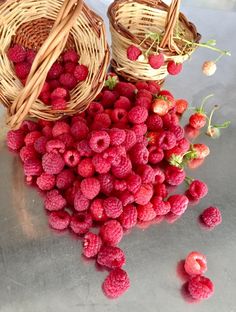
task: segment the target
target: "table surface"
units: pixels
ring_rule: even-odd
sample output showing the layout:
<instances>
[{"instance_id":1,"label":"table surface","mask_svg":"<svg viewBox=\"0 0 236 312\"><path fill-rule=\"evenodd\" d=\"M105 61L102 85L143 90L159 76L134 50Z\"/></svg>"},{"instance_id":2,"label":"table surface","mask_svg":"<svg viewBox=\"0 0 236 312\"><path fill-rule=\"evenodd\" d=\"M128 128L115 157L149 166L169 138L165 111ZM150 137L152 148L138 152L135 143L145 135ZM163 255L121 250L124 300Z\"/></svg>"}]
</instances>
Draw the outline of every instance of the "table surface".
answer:
<instances>
[{"instance_id":1,"label":"table surface","mask_svg":"<svg viewBox=\"0 0 236 312\"><path fill-rule=\"evenodd\" d=\"M236 167L235 162L236 147L235 140L236 134L234 121L236 116L235 102L236 96L236 41L234 31L236 27L235 1L226 1L224 10L206 8L201 0L202 7L195 7L193 0L193 5L183 6L183 10L198 26L199 32L203 34L203 39L215 38L220 46L231 50L232 58L223 58L214 77L208 78L203 76L200 69L202 63L205 59L216 57L214 53L201 49L194 54L191 61L187 62L180 77L167 79L166 88L172 90L175 96L187 98L192 105L197 105L203 97L211 93L215 93L215 98L209 102L209 106L219 103L222 107L217 121L231 120L232 124L217 141L204 137L200 139L211 147L211 154L202 167L189 174L207 182L210 194L197 206L189 208L182 218L171 225L166 222L154 225L145 230L135 229L120 244L127 256L126 268L131 278L131 288L124 296L117 300L107 300L101 292L101 284L107 274L105 270L96 269L93 261L85 261L81 255L81 242L69 234L58 234L49 229L41 200L37 191L24 185L21 165L16 155L9 153L3 141L5 130L2 122L0 150L0 280L0 312L64 312L68 311L99 312L141 311L150 312L196 312L236 312L236 272L235 268L236 258L236 212L235 187ZM184 281L180 278L177 263L193 250L200 251L207 255L209 269L207 275L215 282L215 294L210 300L193 304L186 299L181 290ZM206 231L201 228L197 220L200 213L204 208L211 205L217 205L221 209L224 223L213 231ZM98 11L105 16L105 7L97 7ZM3 120L3 109L0 113Z\"/></svg>"}]
</instances>

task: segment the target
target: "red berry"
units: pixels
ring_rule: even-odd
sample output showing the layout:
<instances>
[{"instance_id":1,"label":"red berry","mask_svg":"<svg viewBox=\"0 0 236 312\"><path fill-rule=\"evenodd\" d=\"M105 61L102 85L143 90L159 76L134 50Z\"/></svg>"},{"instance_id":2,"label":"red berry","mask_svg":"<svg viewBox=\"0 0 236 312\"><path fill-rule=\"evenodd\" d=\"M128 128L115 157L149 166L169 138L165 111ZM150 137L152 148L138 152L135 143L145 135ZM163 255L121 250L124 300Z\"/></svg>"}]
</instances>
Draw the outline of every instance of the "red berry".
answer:
<instances>
[{"instance_id":1,"label":"red berry","mask_svg":"<svg viewBox=\"0 0 236 312\"><path fill-rule=\"evenodd\" d=\"M75 139L80 141L81 140L86 138L89 132L89 130L87 126L84 122L80 121L76 121L78 122L74 122L71 127L71 132L73 136Z\"/></svg>"},{"instance_id":2,"label":"red berry","mask_svg":"<svg viewBox=\"0 0 236 312\"><path fill-rule=\"evenodd\" d=\"M109 197L105 199L103 203L104 209L104 210L106 214L109 218L114 218L112 219L118 218L121 214L123 210L122 203L118 198L114 197Z\"/></svg>"},{"instance_id":3,"label":"red berry","mask_svg":"<svg viewBox=\"0 0 236 312\"><path fill-rule=\"evenodd\" d=\"M162 149L157 147L158 146L150 146L149 148L148 146L149 156L148 160L150 164L155 164L159 163L163 160L164 156L164 153Z\"/></svg>"},{"instance_id":4,"label":"red berry","mask_svg":"<svg viewBox=\"0 0 236 312\"><path fill-rule=\"evenodd\" d=\"M121 200L122 204L124 207L128 205L133 203L134 201L134 195L128 191L126 190L122 192L119 195L119 199Z\"/></svg>"},{"instance_id":5,"label":"red berry","mask_svg":"<svg viewBox=\"0 0 236 312\"><path fill-rule=\"evenodd\" d=\"M162 183L158 183L154 185L154 193L157 197L161 197L162 199L167 197L168 193L166 185Z\"/></svg>"},{"instance_id":6,"label":"red berry","mask_svg":"<svg viewBox=\"0 0 236 312\"><path fill-rule=\"evenodd\" d=\"M85 257L90 258L95 257L98 253L101 247L102 243L101 238L97 235L91 232L89 232L84 236L83 247L83 251L82 251Z\"/></svg>"},{"instance_id":7,"label":"red berry","mask_svg":"<svg viewBox=\"0 0 236 312\"><path fill-rule=\"evenodd\" d=\"M128 114L126 110L121 108L114 108L116 109L112 110L111 114L111 118L114 123L121 123L125 125L127 123L128 119Z\"/></svg>"},{"instance_id":8,"label":"red berry","mask_svg":"<svg viewBox=\"0 0 236 312\"><path fill-rule=\"evenodd\" d=\"M60 76L59 81L66 89L71 90L77 85L77 83L76 79L72 74L68 73L62 73Z\"/></svg>"},{"instance_id":9,"label":"red berry","mask_svg":"<svg viewBox=\"0 0 236 312\"><path fill-rule=\"evenodd\" d=\"M210 207L206 209L205 209L202 214L201 217L202 220L207 227L212 228L216 227L217 225L221 224L222 220L222 218L221 213L219 209L215 207Z\"/></svg>"},{"instance_id":10,"label":"red berry","mask_svg":"<svg viewBox=\"0 0 236 312\"><path fill-rule=\"evenodd\" d=\"M10 61L14 62L15 63L20 63L25 61L26 57L26 53L25 49L21 46L16 44L8 49L7 55Z\"/></svg>"},{"instance_id":11,"label":"red berry","mask_svg":"<svg viewBox=\"0 0 236 312\"><path fill-rule=\"evenodd\" d=\"M189 280L188 285L188 290L193 299L197 299L195 300L207 299L213 295L214 291L214 285L210 279L206 277L199 275L194 277L193 277Z\"/></svg>"},{"instance_id":12,"label":"red berry","mask_svg":"<svg viewBox=\"0 0 236 312\"><path fill-rule=\"evenodd\" d=\"M61 134L70 133L70 128L69 124L63 121L56 121L52 129L52 133L53 137L57 137L61 135Z\"/></svg>"},{"instance_id":13,"label":"red berry","mask_svg":"<svg viewBox=\"0 0 236 312\"><path fill-rule=\"evenodd\" d=\"M42 160L42 166L45 172L49 174L57 174L61 172L64 167L65 163L61 155L53 152L49 153L47 153L43 155Z\"/></svg>"},{"instance_id":14,"label":"red berry","mask_svg":"<svg viewBox=\"0 0 236 312\"><path fill-rule=\"evenodd\" d=\"M116 269L112 271L111 271L104 281L102 287L104 292L106 296L113 299L114 298L120 297L122 295L129 289L130 285L130 281L128 275L124 270L120 269Z\"/></svg>"},{"instance_id":15,"label":"red berry","mask_svg":"<svg viewBox=\"0 0 236 312\"><path fill-rule=\"evenodd\" d=\"M136 61L138 58L142 53L142 51L137 47L133 45L130 45L127 50L127 58L132 61Z\"/></svg>"},{"instance_id":16,"label":"red berry","mask_svg":"<svg viewBox=\"0 0 236 312\"><path fill-rule=\"evenodd\" d=\"M50 79L50 80L59 78L59 77L62 73L63 72L63 68L61 64L59 62L55 62L50 69L48 73L47 78Z\"/></svg>"},{"instance_id":17,"label":"red berry","mask_svg":"<svg viewBox=\"0 0 236 312\"><path fill-rule=\"evenodd\" d=\"M106 267L110 269L115 269L120 268L124 265L125 265L126 260L124 252L119 248L117 247L109 246L105 246L103 247L102 247L98 254L97 260L98 264L99 264Z\"/></svg>"},{"instance_id":18,"label":"red berry","mask_svg":"<svg viewBox=\"0 0 236 312\"><path fill-rule=\"evenodd\" d=\"M42 166L41 161L35 158L30 158L26 160L25 159L24 166L24 172L25 176L29 177L34 176L40 176L42 172Z\"/></svg>"},{"instance_id":19,"label":"red berry","mask_svg":"<svg viewBox=\"0 0 236 312\"><path fill-rule=\"evenodd\" d=\"M79 175L85 178L90 177L92 177L94 174L95 170L94 166L92 162L92 159L88 158L86 158L82 160L78 165L77 171Z\"/></svg>"},{"instance_id":20,"label":"red berry","mask_svg":"<svg viewBox=\"0 0 236 312\"><path fill-rule=\"evenodd\" d=\"M70 61L69 61L65 63L64 66L64 71L67 73L75 74L74 73L76 67L76 63L74 63Z\"/></svg>"},{"instance_id":21,"label":"red berry","mask_svg":"<svg viewBox=\"0 0 236 312\"><path fill-rule=\"evenodd\" d=\"M23 146L20 151L20 157L23 162L24 162L29 159L36 158L37 158L37 152L35 150L33 145L26 145L28 146Z\"/></svg>"},{"instance_id":22,"label":"red berry","mask_svg":"<svg viewBox=\"0 0 236 312\"><path fill-rule=\"evenodd\" d=\"M55 211L63 209L66 205L66 201L62 195L60 194L58 190L54 189L47 192L46 197L44 201L45 208L50 211Z\"/></svg>"},{"instance_id":23,"label":"red berry","mask_svg":"<svg viewBox=\"0 0 236 312\"><path fill-rule=\"evenodd\" d=\"M134 194L135 202L140 205L146 205L151 199L153 195L153 188L152 184L142 184L139 190Z\"/></svg>"},{"instance_id":24,"label":"red berry","mask_svg":"<svg viewBox=\"0 0 236 312\"><path fill-rule=\"evenodd\" d=\"M68 92L65 88L59 87L55 89L54 90L51 94L51 99L64 98L66 98Z\"/></svg>"},{"instance_id":25,"label":"red berry","mask_svg":"<svg viewBox=\"0 0 236 312\"><path fill-rule=\"evenodd\" d=\"M34 145L34 149L40 154L45 154L46 152L46 146L48 139L44 136L43 136L39 137L39 138L35 140Z\"/></svg>"},{"instance_id":26,"label":"red berry","mask_svg":"<svg viewBox=\"0 0 236 312\"><path fill-rule=\"evenodd\" d=\"M114 220L110 220L103 224L100 230L100 235L104 243L111 246L116 246L121 240L123 236L123 229L121 225L118 221Z\"/></svg>"},{"instance_id":27,"label":"red berry","mask_svg":"<svg viewBox=\"0 0 236 312\"><path fill-rule=\"evenodd\" d=\"M135 144L137 140L136 135L134 131L129 129L125 129L126 137L124 142L123 145L124 146L126 151L129 151Z\"/></svg>"},{"instance_id":28,"label":"red berry","mask_svg":"<svg viewBox=\"0 0 236 312\"><path fill-rule=\"evenodd\" d=\"M168 198L168 202L170 203L171 208L171 212L175 214L176 215L182 215L184 213L188 206L189 201L187 197L185 195L177 194L175 195L173 195Z\"/></svg>"},{"instance_id":29,"label":"red berry","mask_svg":"<svg viewBox=\"0 0 236 312\"><path fill-rule=\"evenodd\" d=\"M145 205L138 205L137 208L138 219L141 221L149 221L153 220L156 216L156 212L153 208L152 202L151 204L150 202Z\"/></svg>"},{"instance_id":30,"label":"red berry","mask_svg":"<svg viewBox=\"0 0 236 312\"><path fill-rule=\"evenodd\" d=\"M201 113L196 113L192 115L191 115L189 119L189 122L190 126L194 128L195 129L200 129L204 127L206 123L206 115Z\"/></svg>"},{"instance_id":31,"label":"red berry","mask_svg":"<svg viewBox=\"0 0 236 312\"><path fill-rule=\"evenodd\" d=\"M48 153L52 152L59 153L63 154L65 151L65 144L61 141L57 139L55 139L47 141L46 146L46 150Z\"/></svg>"},{"instance_id":32,"label":"red berry","mask_svg":"<svg viewBox=\"0 0 236 312\"><path fill-rule=\"evenodd\" d=\"M75 68L74 72L74 76L76 79L76 80L80 82L86 80L86 79L88 75L88 67L84 65L77 65Z\"/></svg>"},{"instance_id":33,"label":"red berry","mask_svg":"<svg viewBox=\"0 0 236 312\"><path fill-rule=\"evenodd\" d=\"M153 102L152 106L153 112L159 115L159 116L163 116L168 113L169 109L169 106L167 101L163 99L157 99Z\"/></svg>"},{"instance_id":34,"label":"red berry","mask_svg":"<svg viewBox=\"0 0 236 312\"><path fill-rule=\"evenodd\" d=\"M91 227L92 227L92 222L93 224L92 218L90 214L81 212L81 213L74 214L71 218L70 225L70 226L72 230L75 234L82 235L88 232Z\"/></svg>"},{"instance_id":35,"label":"red berry","mask_svg":"<svg viewBox=\"0 0 236 312\"><path fill-rule=\"evenodd\" d=\"M124 96L130 99L131 101L134 97L136 89L137 90L135 86L131 83L125 82L118 82L115 88L115 89L119 94L120 96Z\"/></svg>"},{"instance_id":36,"label":"red berry","mask_svg":"<svg viewBox=\"0 0 236 312\"><path fill-rule=\"evenodd\" d=\"M190 275L200 275L204 274L207 270L207 263L206 256L198 252L193 252L189 253L185 260L184 268L186 272Z\"/></svg>"},{"instance_id":37,"label":"red berry","mask_svg":"<svg viewBox=\"0 0 236 312\"><path fill-rule=\"evenodd\" d=\"M196 199L200 199L206 196L208 192L208 188L206 184L203 182L199 180L194 180L190 185L188 191L192 198Z\"/></svg>"},{"instance_id":38,"label":"red berry","mask_svg":"<svg viewBox=\"0 0 236 312\"><path fill-rule=\"evenodd\" d=\"M64 52L63 57L63 61L66 62L70 62L77 63L79 60L79 56L75 50L69 49L71 50L66 50L68 51Z\"/></svg>"},{"instance_id":39,"label":"red berry","mask_svg":"<svg viewBox=\"0 0 236 312\"><path fill-rule=\"evenodd\" d=\"M73 183L75 179L75 177L73 171L70 169L64 169L64 170L60 172L57 176L56 181L56 185L58 189L63 189L65 190L69 188Z\"/></svg>"},{"instance_id":40,"label":"red berry","mask_svg":"<svg viewBox=\"0 0 236 312\"><path fill-rule=\"evenodd\" d=\"M89 207L90 203L89 199L86 198L79 189L78 189L76 193L75 192L74 201L74 209L79 212L87 210Z\"/></svg>"},{"instance_id":41,"label":"red berry","mask_svg":"<svg viewBox=\"0 0 236 312\"><path fill-rule=\"evenodd\" d=\"M24 141L26 146L27 145L33 145L36 140L42 135L41 132L37 131L33 131L31 132L30 132L26 135Z\"/></svg>"},{"instance_id":42,"label":"red berry","mask_svg":"<svg viewBox=\"0 0 236 312\"><path fill-rule=\"evenodd\" d=\"M161 52L160 54L150 54L148 58L148 61L151 67L155 69L159 69L164 63L164 56Z\"/></svg>"},{"instance_id":43,"label":"red berry","mask_svg":"<svg viewBox=\"0 0 236 312\"><path fill-rule=\"evenodd\" d=\"M176 138L174 134L172 132L168 131L163 131L162 134L161 132L157 138L157 145L164 150L168 150L173 148L176 144Z\"/></svg>"},{"instance_id":44,"label":"red berry","mask_svg":"<svg viewBox=\"0 0 236 312\"><path fill-rule=\"evenodd\" d=\"M78 151L74 150L68 150L64 153L63 157L64 157L65 164L70 167L72 167L72 168L77 166L80 160L80 153L79 155Z\"/></svg>"},{"instance_id":45,"label":"red berry","mask_svg":"<svg viewBox=\"0 0 236 312\"><path fill-rule=\"evenodd\" d=\"M90 115L95 116L99 113L102 113L104 110L103 106L100 103L96 102L91 102L87 110L87 113Z\"/></svg>"},{"instance_id":46,"label":"red berry","mask_svg":"<svg viewBox=\"0 0 236 312\"><path fill-rule=\"evenodd\" d=\"M27 50L26 53L26 61L30 64L32 64L35 58L37 53L33 50Z\"/></svg>"},{"instance_id":47,"label":"red berry","mask_svg":"<svg viewBox=\"0 0 236 312\"><path fill-rule=\"evenodd\" d=\"M54 211L50 213L48 219L49 224L53 229L58 230L63 230L67 229L70 223L70 215L65 211Z\"/></svg>"},{"instance_id":48,"label":"red berry","mask_svg":"<svg viewBox=\"0 0 236 312\"><path fill-rule=\"evenodd\" d=\"M55 176L50 174L44 173L43 173L37 178L36 183L40 189L44 191L48 191L54 188L55 186L55 180L56 182Z\"/></svg>"},{"instance_id":49,"label":"red berry","mask_svg":"<svg viewBox=\"0 0 236 312\"><path fill-rule=\"evenodd\" d=\"M125 109L127 111L129 111L131 107L131 103L129 99L126 97L122 96L121 95L117 101L116 99L116 102L114 104L114 108L118 108Z\"/></svg>"},{"instance_id":50,"label":"red berry","mask_svg":"<svg viewBox=\"0 0 236 312\"><path fill-rule=\"evenodd\" d=\"M147 164L148 162L149 153L147 148L146 147L143 143L136 143L132 148L130 151L130 157L132 161L132 163L136 165Z\"/></svg>"},{"instance_id":51,"label":"red berry","mask_svg":"<svg viewBox=\"0 0 236 312\"><path fill-rule=\"evenodd\" d=\"M170 203L162 200L162 197L154 196L151 201L152 205L153 203L153 208L155 212L158 216L162 216L168 214L170 212L171 208Z\"/></svg>"},{"instance_id":52,"label":"red berry","mask_svg":"<svg viewBox=\"0 0 236 312\"><path fill-rule=\"evenodd\" d=\"M145 122L148 116L148 110L144 107L139 106L135 106L129 111L128 115L129 121L135 124L141 124Z\"/></svg>"},{"instance_id":53,"label":"red berry","mask_svg":"<svg viewBox=\"0 0 236 312\"><path fill-rule=\"evenodd\" d=\"M181 168L180 168L173 166L167 166L167 168L165 170L165 176L166 182L170 185L176 186L181 184L185 179L186 175L184 170Z\"/></svg>"},{"instance_id":54,"label":"red berry","mask_svg":"<svg viewBox=\"0 0 236 312\"><path fill-rule=\"evenodd\" d=\"M177 99L175 103L176 109L176 113L177 113L181 115L187 110L188 106L188 102L184 99Z\"/></svg>"},{"instance_id":55,"label":"red berry","mask_svg":"<svg viewBox=\"0 0 236 312\"><path fill-rule=\"evenodd\" d=\"M93 200L91 205L90 208L90 212L93 219L93 220L98 221L106 221L108 218L105 213L103 203L103 199L102 199L97 198Z\"/></svg>"},{"instance_id":56,"label":"red berry","mask_svg":"<svg viewBox=\"0 0 236 312\"><path fill-rule=\"evenodd\" d=\"M107 173L108 174L102 174L98 176L99 181L100 183L101 189L100 191L106 195L108 195L113 191L114 185L114 178L111 174Z\"/></svg>"},{"instance_id":57,"label":"red berry","mask_svg":"<svg viewBox=\"0 0 236 312\"><path fill-rule=\"evenodd\" d=\"M31 65L29 63L25 62L20 62L22 63L16 63L15 66L15 71L16 75L19 79L23 79L22 80L27 78L31 68Z\"/></svg>"},{"instance_id":58,"label":"red berry","mask_svg":"<svg viewBox=\"0 0 236 312\"><path fill-rule=\"evenodd\" d=\"M170 75L176 75L180 73L182 69L183 66L182 63L175 63L175 61L169 61L167 65L167 70Z\"/></svg>"},{"instance_id":59,"label":"red berry","mask_svg":"<svg viewBox=\"0 0 236 312\"><path fill-rule=\"evenodd\" d=\"M106 108L113 106L115 101L116 101L116 97L115 93L109 90L105 90L102 95L102 98L101 103L105 109Z\"/></svg>"},{"instance_id":60,"label":"red berry","mask_svg":"<svg viewBox=\"0 0 236 312\"><path fill-rule=\"evenodd\" d=\"M111 146L118 146L122 144L125 140L126 138L126 134L125 130L116 128L113 128L109 131L110 141Z\"/></svg>"},{"instance_id":61,"label":"red berry","mask_svg":"<svg viewBox=\"0 0 236 312\"><path fill-rule=\"evenodd\" d=\"M136 225L137 221L137 210L135 206L130 204L128 205L126 205L123 209L123 211L119 218L119 220L124 229L130 229Z\"/></svg>"},{"instance_id":62,"label":"red berry","mask_svg":"<svg viewBox=\"0 0 236 312\"><path fill-rule=\"evenodd\" d=\"M61 98L55 98L51 100L52 109L55 110L63 110L67 108L67 103L65 99Z\"/></svg>"},{"instance_id":63,"label":"red berry","mask_svg":"<svg viewBox=\"0 0 236 312\"><path fill-rule=\"evenodd\" d=\"M81 190L81 191L86 198L90 199L90 200L94 198L99 194L100 190L100 183L98 179L96 178L92 178L92 177L90 178L86 178L81 181L81 186L80 184Z\"/></svg>"},{"instance_id":64,"label":"red berry","mask_svg":"<svg viewBox=\"0 0 236 312\"><path fill-rule=\"evenodd\" d=\"M92 131L91 134L89 142L89 145L92 150L97 153L101 153L102 152L109 147L110 143L110 138L107 132L105 131L99 130L101 131Z\"/></svg>"},{"instance_id":65,"label":"red berry","mask_svg":"<svg viewBox=\"0 0 236 312\"><path fill-rule=\"evenodd\" d=\"M146 122L148 130L151 131L157 131L163 128L163 122L160 116L157 114L152 113L151 115L150 113Z\"/></svg>"}]
</instances>

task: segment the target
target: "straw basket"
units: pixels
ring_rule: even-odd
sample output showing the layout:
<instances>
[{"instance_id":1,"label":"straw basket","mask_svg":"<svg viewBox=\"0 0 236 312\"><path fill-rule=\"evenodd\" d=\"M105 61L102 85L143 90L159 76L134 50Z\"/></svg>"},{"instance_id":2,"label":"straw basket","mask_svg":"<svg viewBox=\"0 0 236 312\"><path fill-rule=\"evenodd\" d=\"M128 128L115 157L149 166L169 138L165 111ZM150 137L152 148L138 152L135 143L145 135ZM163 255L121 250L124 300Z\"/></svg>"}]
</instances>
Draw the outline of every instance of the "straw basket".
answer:
<instances>
[{"instance_id":1,"label":"straw basket","mask_svg":"<svg viewBox=\"0 0 236 312\"><path fill-rule=\"evenodd\" d=\"M87 7L82 0L9 0L0 5L0 100L8 109L8 118L7 123L12 128L18 128L22 121L28 116L41 118L47 120L55 120L60 118L65 115L71 115L83 111L102 89L109 61L109 49L106 41L104 25L102 19ZM63 51L71 48L75 49L80 56L80 62L88 67L89 73L85 81L78 84L71 92L71 99L65 110L57 111L53 110L38 99L38 96L42 88L48 72L52 65L58 58ZM17 43L27 48L33 49L38 52L32 66L28 78L24 87L16 76L12 65L7 56L7 51L13 44Z\"/></svg>"},{"instance_id":2,"label":"straw basket","mask_svg":"<svg viewBox=\"0 0 236 312\"><path fill-rule=\"evenodd\" d=\"M172 0L171 6L168 6L160 0L116 0L109 6L108 14L112 39L112 66L116 72L125 78L132 81L141 80L147 80L162 81L168 75L167 68L167 62L172 60L178 63L183 63L192 54L195 49L194 45L189 46L181 40L174 38L177 31L182 38L197 43L201 37L198 33L194 25L188 21L186 17L181 13L179 13L180 4L180 0ZM165 63L160 69L153 69L148 62L147 57L136 61L130 61L127 57L127 48L131 45L139 46L144 54L147 50L151 53L162 52L164 55ZM151 33L160 34L160 41L153 44L153 40L146 35Z\"/></svg>"}]
</instances>

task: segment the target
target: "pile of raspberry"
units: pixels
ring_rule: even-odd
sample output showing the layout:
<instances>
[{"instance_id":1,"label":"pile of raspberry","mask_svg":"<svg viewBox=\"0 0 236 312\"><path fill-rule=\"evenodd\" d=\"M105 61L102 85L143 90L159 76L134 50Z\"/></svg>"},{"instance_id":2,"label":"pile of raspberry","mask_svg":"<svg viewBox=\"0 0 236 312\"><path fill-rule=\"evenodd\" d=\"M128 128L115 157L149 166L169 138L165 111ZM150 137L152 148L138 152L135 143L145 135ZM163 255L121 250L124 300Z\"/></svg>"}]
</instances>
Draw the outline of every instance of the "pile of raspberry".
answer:
<instances>
[{"instance_id":1,"label":"pile of raspberry","mask_svg":"<svg viewBox=\"0 0 236 312\"><path fill-rule=\"evenodd\" d=\"M103 290L108 297L115 298L123 294L130 286L129 276L122 268L126 261L124 253L118 246L126 232L139 224L143 225L165 217L179 218L186 210L191 199L199 200L207 194L207 185L199 180L192 181L186 194L170 194L170 190L184 182L186 174L184 168L169 164L174 155L180 157L190 150L190 143L184 136L184 129L179 125L180 118L186 108L182 101L176 101L169 91L161 89L156 82L139 82L135 84L119 81L117 77L110 75L107 81L106 86L85 112L54 122L39 120L37 123L33 121L24 121L18 130L9 131L7 138L8 147L20 154L27 182L36 184L44 193L44 205L47 212L50 226L57 230L69 229L78 235L83 236L83 255L88 258L95 258L99 265L106 267L111 270L103 284Z\"/></svg>"},{"instance_id":2,"label":"pile of raspberry","mask_svg":"<svg viewBox=\"0 0 236 312\"><path fill-rule=\"evenodd\" d=\"M52 66L49 71L45 82L41 91L39 95L39 99L46 105L50 106L54 110L63 110L67 108L67 103L70 99L70 91L75 88L77 84L87 79L88 73L88 67L82 64L78 64L80 57L76 51L71 49L64 52L59 58ZM9 48L7 55L9 60L13 62L16 75L19 78L23 85L25 85L33 63L36 56L36 51L31 49L27 49L17 44Z\"/></svg>"}]
</instances>

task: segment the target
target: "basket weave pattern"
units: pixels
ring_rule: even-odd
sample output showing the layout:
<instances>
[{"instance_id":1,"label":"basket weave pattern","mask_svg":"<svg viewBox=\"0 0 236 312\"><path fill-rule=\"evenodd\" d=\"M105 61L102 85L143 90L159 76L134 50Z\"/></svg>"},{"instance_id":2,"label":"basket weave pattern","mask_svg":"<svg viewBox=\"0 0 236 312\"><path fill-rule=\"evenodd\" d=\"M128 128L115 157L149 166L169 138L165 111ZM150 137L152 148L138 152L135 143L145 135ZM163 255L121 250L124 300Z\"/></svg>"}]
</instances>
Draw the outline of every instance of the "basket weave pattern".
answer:
<instances>
[{"instance_id":1,"label":"basket weave pattern","mask_svg":"<svg viewBox=\"0 0 236 312\"><path fill-rule=\"evenodd\" d=\"M0 6L0 100L8 109L9 117L7 123L13 128L18 128L23 119L29 116L41 118L47 120L55 120L60 118L64 115L71 115L83 111L102 89L109 60L109 51L106 40L104 25L102 19L98 16L85 5L82 0L54 0L50 1L46 0L25 0L21 1L15 0L10 0ZM78 84L71 92L71 99L66 110L60 111L53 110L40 101L38 97L50 68L64 50L74 48L80 56L80 62L88 67L89 73L85 81ZM15 74L11 63L7 57L7 51L9 47L16 43L28 48L33 49L38 52L33 64L25 86L24 88Z\"/></svg>"}]
</instances>

